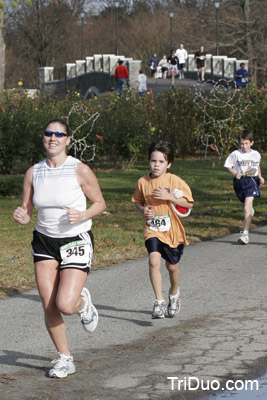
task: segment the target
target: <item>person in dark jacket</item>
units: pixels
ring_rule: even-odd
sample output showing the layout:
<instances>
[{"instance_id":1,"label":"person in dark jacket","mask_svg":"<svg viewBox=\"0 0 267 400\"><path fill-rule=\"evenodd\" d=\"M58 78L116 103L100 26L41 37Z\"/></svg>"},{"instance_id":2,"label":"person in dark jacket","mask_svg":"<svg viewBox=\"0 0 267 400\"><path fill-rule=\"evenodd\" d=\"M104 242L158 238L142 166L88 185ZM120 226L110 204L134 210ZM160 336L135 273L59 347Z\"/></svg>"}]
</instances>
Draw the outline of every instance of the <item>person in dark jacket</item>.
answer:
<instances>
[{"instance_id":1,"label":"person in dark jacket","mask_svg":"<svg viewBox=\"0 0 267 400\"><path fill-rule=\"evenodd\" d=\"M150 67L151 73L151 77L156 78L157 68L160 60L156 53L155 51L149 59L148 62L148 66Z\"/></svg>"}]
</instances>

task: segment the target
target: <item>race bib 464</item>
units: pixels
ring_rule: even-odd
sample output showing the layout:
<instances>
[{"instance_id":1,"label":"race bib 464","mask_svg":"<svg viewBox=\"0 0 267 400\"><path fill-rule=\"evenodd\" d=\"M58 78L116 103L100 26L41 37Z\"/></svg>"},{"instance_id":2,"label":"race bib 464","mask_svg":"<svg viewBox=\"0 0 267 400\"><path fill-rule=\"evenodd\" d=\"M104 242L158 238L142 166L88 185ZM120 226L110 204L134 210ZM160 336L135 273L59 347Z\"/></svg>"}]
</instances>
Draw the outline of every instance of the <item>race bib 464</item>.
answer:
<instances>
[{"instance_id":1,"label":"race bib 464","mask_svg":"<svg viewBox=\"0 0 267 400\"><path fill-rule=\"evenodd\" d=\"M156 215L151 219L146 222L149 224L151 230L155 231L164 232L169 231L171 226L171 222L169 214L165 214L167 215Z\"/></svg>"}]
</instances>

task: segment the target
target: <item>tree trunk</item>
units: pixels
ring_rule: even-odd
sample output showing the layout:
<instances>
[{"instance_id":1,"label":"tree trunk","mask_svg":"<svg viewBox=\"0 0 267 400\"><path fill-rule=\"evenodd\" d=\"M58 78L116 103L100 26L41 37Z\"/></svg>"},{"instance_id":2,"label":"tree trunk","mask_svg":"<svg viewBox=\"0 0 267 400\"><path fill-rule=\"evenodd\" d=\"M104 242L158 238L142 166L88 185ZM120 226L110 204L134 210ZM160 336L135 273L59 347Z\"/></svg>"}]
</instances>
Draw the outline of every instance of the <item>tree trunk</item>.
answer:
<instances>
[{"instance_id":1,"label":"tree trunk","mask_svg":"<svg viewBox=\"0 0 267 400\"><path fill-rule=\"evenodd\" d=\"M250 11L250 0L244 0L243 7L244 18L245 28L245 37L246 41L247 53L250 63L251 67L251 80L256 86L257 84L257 57L255 57L253 43L251 35L251 30Z\"/></svg>"},{"instance_id":2,"label":"tree trunk","mask_svg":"<svg viewBox=\"0 0 267 400\"><path fill-rule=\"evenodd\" d=\"M4 89L5 77L5 43L3 35L4 21L4 13L3 9L0 8L0 90Z\"/></svg>"}]
</instances>

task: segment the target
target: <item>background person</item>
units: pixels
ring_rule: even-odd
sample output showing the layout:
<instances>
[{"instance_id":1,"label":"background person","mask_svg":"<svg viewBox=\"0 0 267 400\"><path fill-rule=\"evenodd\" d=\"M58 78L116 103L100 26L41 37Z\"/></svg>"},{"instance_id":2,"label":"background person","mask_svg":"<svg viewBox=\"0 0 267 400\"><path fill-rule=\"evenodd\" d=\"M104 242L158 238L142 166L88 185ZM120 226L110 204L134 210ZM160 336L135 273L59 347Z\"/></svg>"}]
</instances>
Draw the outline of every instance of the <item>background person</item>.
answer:
<instances>
[{"instance_id":1,"label":"background person","mask_svg":"<svg viewBox=\"0 0 267 400\"><path fill-rule=\"evenodd\" d=\"M157 69L159 61L160 61L158 56L156 52L154 52L151 57L150 57L148 61L148 65L150 69L151 73L151 77L156 78L157 73Z\"/></svg>"},{"instance_id":2,"label":"background person","mask_svg":"<svg viewBox=\"0 0 267 400\"><path fill-rule=\"evenodd\" d=\"M248 72L245 68L245 64L243 63L240 64L240 69L239 69L234 73L234 77L236 80L236 87L238 88L242 87L246 87L248 82Z\"/></svg>"},{"instance_id":3,"label":"background person","mask_svg":"<svg viewBox=\"0 0 267 400\"><path fill-rule=\"evenodd\" d=\"M182 44L181 43L179 49L177 49L175 54L178 59L178 65L179 79L184 79L184 73L185 65L187 60L188 54L186 50L184 49L184 45Z\"/></svg>"},{"instance_id":4,"label":"background person","mask_svg":"<svg viewBox=\"0 0 267 400\"><path fill-rule=\"evenodd\" d=\"M254 144L252 131L244 130L239 133L239 142L240 148L232 152L227 158L224 165L234 177L233 183L235 192L241 203L244 211L244 230L240 232L242 236L237 240L242 244L249 244L249 231L251 223L251 219L254 214L253 202L255 197L260 197L260 192L259 183L264 184L264 179L261 174L260 162L261 158L260 153L251 148Z\"/></svg>"},{"instance_id":5,"label":"background person","mask_svg":"<svg viewBox=\"0 0 267 400\"><path fill-rule=\"evenodd\" d=\"M168 66L167 56L164 54L162 58L159 62L159 66L161 67L162 75L163 79L166 79L167 78L168 68L169 64Z\"/></svg>"},{"instance_id":6,"label":"background person","mask_svg":"<svg viewBox=\"0 0 267 400\"><path fill-rule=\"evenodd\" d=\"M63 119L53 119L46 125L43 137L43 144L47 154L47 158L31 167L26 172L24 179L22 203L14 212L13 216L15 220L22 225L28 224L32 215L33 206L37 207L38 217L33 235L32 245L37 287L43 304L46 327L58 353L58 357L54 362L54 366L48 373L49 377L63 378L75 372L75 366L69 350L66 333L66 328L62 315L70 315L79 313L83 327L88 332L92 332L96 329L98 321L98 313L92 303L89 291L84 287L91 264L93 253L93 236L91 232L92 218L105 209L105 203L97 179L89 167L75 158L66 155L66 149L70 142L69 127ZM91 205L86 209L86 198L90 199Z\"/></svg>"},{"instance_id":7,"label":"background person","mask_svg":"<svg viewBox=\"0 0 267 400\"><path fill-rule=\"evenodd\" d=\"M195 53L195 57L197 65L197 78L199 82L201 80L203 83L205 79L205 67L206 53L203 45L201 45L199 50Z\"/></svg>"},{"instance_id":8,"label":"background person","mask_svg":"<svg viewBox=\"0 0 267 400\"><path fill-rule=\"evenodd\" d=\"M169 71L171 75L171 86L174 86L175 81L175 77L178 71L177 67L178 59L175 55L175 50L171 50L171 53L167 60L169 65L168 68Z\"/></svg>"},{"instance_id":9,"label":"background person","mask_svg":"<svg viewBox=\"0 0 267 400\"><path fill-rule=\"evenodd\" d=\"M145 74L144 74L142 69L140 69L139 72L139 74L137 78L138 86L138 90L140 97L145 92L147 92L147 78Z\"/></svg>"},{"instance_id":10,"label":"background person","mask_svg":"<svg viewBox=\"0 0 267 400\"><path fill-rule=\"evenodd\" d=\"M114 75L117 82L117 92L120 94L124 91L126 82L128 81L129 75L128 69L123 64L123 60L119 60L118 63L119 64L116 68L114 72Z\"/></svg>"}]
</instances>

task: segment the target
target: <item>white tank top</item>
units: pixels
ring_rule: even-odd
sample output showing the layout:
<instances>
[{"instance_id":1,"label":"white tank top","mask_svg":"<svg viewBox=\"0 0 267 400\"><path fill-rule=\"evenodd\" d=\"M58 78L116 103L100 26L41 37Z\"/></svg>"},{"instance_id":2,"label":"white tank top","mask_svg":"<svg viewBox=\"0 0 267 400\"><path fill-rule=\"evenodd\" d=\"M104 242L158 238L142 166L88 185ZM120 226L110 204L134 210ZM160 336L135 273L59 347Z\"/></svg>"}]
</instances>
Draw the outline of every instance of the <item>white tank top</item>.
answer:
<instances>
[{"instance_id":1,"label":"white tank top","mask_svg":"<svg viewBox=\"0 0 267 400\"><path fill-rule=\"evenodd\" d=\"M77 180L76 171L77 165L80 161L75 158L68 156L64 164L57 168L50 168L47 164L45 159L34 166L33 179L33 190L34 188L33 202L38 211L38 220L35 229L45 235L56 238L76 236L91 229L92 223L91 219L74 224L69 224L67 212L68 208L74 208L83 212L86 208L86 198Z\"/></svg>"}]
</instances>

